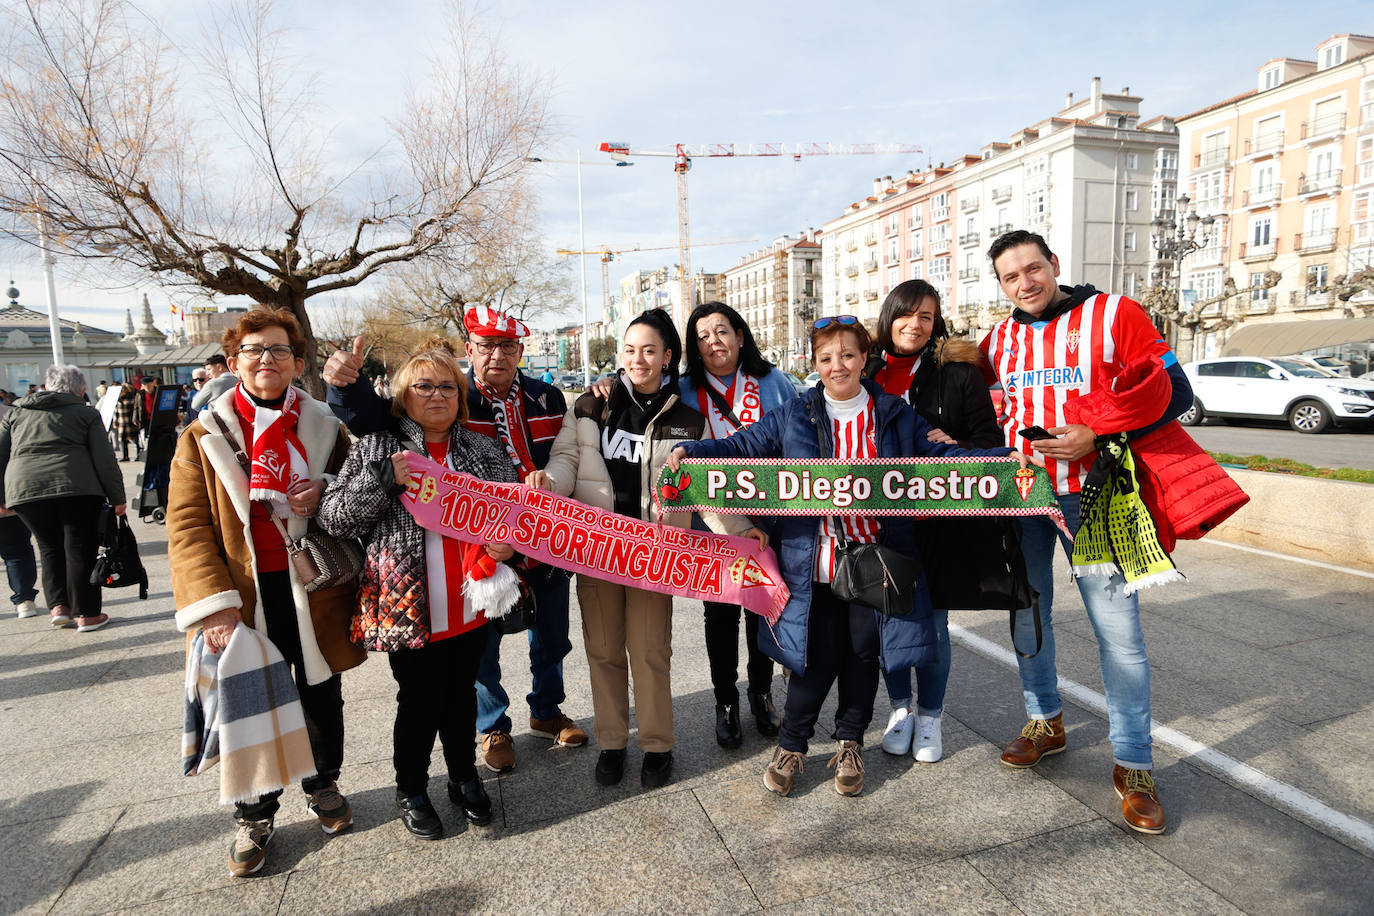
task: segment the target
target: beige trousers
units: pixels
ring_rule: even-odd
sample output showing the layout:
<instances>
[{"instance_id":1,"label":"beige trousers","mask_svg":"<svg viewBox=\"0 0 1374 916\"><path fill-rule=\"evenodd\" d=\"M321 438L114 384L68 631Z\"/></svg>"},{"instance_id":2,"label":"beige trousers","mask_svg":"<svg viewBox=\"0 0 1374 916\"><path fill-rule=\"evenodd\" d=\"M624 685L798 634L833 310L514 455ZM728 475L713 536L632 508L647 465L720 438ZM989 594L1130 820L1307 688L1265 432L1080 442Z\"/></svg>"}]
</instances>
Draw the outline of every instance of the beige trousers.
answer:
<instances>
[{"instance_id":1,"label":"beige trousers","mask_svg":"<svg viewBox=\"0 0 1374 916\"><path fill-rule=\"evenodd\" d=\"M674 748L674 732L670 673L672 622L672 601L668 595L615 584L578 574L577 593L581 609L583 638L589 665L594 714L594 736L601 750L625 749L629 738L629 680L632 672L639 748L647 752L664 752Z\"/></svg>"}]
</instances>

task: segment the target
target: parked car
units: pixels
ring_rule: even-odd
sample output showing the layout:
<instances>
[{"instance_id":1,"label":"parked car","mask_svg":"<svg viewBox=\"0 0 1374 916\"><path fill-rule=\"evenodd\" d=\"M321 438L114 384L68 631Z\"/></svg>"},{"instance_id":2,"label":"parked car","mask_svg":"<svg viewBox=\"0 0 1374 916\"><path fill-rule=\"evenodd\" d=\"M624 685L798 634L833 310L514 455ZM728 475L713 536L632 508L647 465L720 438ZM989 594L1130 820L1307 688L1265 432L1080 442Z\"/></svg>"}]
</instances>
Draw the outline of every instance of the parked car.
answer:
<instances>
[{"instance_id":1,"label":"parked car","mask_svg":"<svg viewBox=\"0 0 1374 916\"><path fill-rule=\"evenodd\" d=\"M1302 355L1290 355L1281 358L1288 360L1294 360L1324 370L1334 376L1350 377L1351 373L1349 365L1345 361L1332 357L1318 357Z\"/></svg>"},{"instance_id":2,"label":"parked car","mask_svg":"<svg viewBox=\"0 0 1374 916\"><path fill-rule=\"evenodd\" d=\"M785 376L799 395L805 392L809 386L795 375L789 372L784 372Z\"/></svg>"},{"instance_id":3,"label":"parked car","mask_svg":"<svg viewBox=\"0 0 1374 916\"><path fill-rule=\"evenodd\" d=\"M813 388L820 380L820 375L818 371L813 371L806 376L804 380L804 384L806 388Z\"/></svg>"},{"instance_id":4,"label":"parked car","mask_svg":"<svg viewBox=\"0 0 1374 916\"><path fill-rule=\"evenodd\" d=\"M583 379L581 374L564 374L557 379L556 383L559 388L563 390L573 391L574 390L578 391L583 390Z\"/></svg>"},{"instance_id":5,"label":"parked car","mask_svg":"<svg viewBox=\"0 0 1374 916\"><path fill-rule=\"evenodd\" d=\"M1294 430L1304 433L1319 433L1332 424L1343 426L1363 425L1374 419L1374 382L1337 377L1320 367L1293 358L1224 357L1190 362L1183 367L1193 388L1194 403L1178 420L1185 426L1197 425L1208 417L1275 420L1286 420Z\"/></svg>"}]
</instances>

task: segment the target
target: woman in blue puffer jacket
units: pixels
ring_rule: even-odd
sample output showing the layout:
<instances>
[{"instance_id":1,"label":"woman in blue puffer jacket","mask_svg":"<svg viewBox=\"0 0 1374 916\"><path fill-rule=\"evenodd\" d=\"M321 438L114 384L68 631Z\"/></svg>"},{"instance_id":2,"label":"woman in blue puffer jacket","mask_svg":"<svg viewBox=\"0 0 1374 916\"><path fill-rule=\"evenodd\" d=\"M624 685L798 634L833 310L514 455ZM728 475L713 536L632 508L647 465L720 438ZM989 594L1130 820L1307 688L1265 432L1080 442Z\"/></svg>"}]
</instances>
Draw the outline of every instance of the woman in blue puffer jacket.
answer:
<instances>
[{"instance_id":1,"label":"woman in blue puffer jacket","mask_svg":"<svg viewBox=\"0 0 1374 916\"><path fill-rule=\"evenodd\" d=\"M832 685L838 680L839 699L834 735L840 746L828 765L835 768L835 790L846 797L860 794L863 785L862 740L873 714L880 660L888 671L931 663L938 654L932 607L923 574L913 592L911 612L902 617L884 617L877 610L840 601L831 590L839 523L848 542L877 542L908 556L916 556L915 520L910 517L849 517L785 516L778 518L772 539L790 598L777 625L760 638L769 655L794 672L788 687L778 746L763 779L768 790L786 796L803 764L820 710ZM837 459L955 456L994 457L1019 454L1007 448L970 449L926 440L931 427L906 404L861 376L872 343L868 330L851 315L818 319L811 331L811 355L822 384L725 439L684 442L673 451L670 467L683 457Z\"/></svg>"}]
</instances>

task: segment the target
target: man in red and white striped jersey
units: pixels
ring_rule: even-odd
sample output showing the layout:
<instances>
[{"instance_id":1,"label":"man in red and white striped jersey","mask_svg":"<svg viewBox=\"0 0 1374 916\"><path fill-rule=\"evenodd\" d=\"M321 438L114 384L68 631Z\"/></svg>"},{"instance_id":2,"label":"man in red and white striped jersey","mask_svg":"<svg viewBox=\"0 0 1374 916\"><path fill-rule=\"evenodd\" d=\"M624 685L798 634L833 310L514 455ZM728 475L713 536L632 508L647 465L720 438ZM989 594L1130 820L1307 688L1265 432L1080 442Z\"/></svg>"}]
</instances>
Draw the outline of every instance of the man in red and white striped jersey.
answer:
<instances>
[{"instance_id":1,"label":"man in red and white striped jersey","mask_svg":"<svg viewBox=\"0 0 1374 916\"><path fill-rule=\"evenodd\" d=\"M1127 363L1153 357L1163 363L1174 385L1171 399L1159 405L1158 419L1141 430L1098 430L1103 434L1145 434L1182 414L1192 402L1192 391L1175 357L1140 305L1126 297L1102 293L1090 286L1058 286L1059 262L1041 236L1020 229L998 237L988 251L997 280L1015 309L984 338L980 346L1006 394L998 416L1009 446L1019 447L1042 429L1050 435L1028 443L1040 452L1071 531L1079 528L1079 489L1097 454L1093 429L1065 422L1064 404L1106 385ZM1153 782L1150 725L1150 672L1136 597L1124 595L1124 578L1119 574L1083 576L1076 581L1098 641L1115 762L1113 778L1127 824L1140 832L1161 833L1166 819ZM1072 545L1043 517L1023 521L1023 546L1031 586L1039 593L1043 640L1038 654L1018 659L1029 723L1004 751L1001 760L1011 767L1029 767L1066 747L1051 614L1053 591L1053 553L1056 537L1070 553ZM1016 613L1015 642L1023 652L1035 649L1034 617L1029 608Z\"/></svg>"}]
</instances>

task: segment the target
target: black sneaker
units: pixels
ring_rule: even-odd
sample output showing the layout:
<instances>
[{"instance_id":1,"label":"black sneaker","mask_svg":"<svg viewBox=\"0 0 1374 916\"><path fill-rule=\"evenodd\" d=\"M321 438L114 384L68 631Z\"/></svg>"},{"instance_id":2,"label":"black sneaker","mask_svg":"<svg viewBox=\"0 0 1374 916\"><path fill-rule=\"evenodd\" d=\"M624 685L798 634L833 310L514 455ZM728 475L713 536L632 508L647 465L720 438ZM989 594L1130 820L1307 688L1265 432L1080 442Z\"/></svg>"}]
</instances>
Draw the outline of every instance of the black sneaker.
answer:
<instances>
[{"instance_id":1,"label":"black sneaker","mask_svg":"<svg viewBox=\"0 0 1374 916\"><path fill-rule=\"evenodd\" d=\"M460 783L449 780L447 788L450 801L461 810L468 821L477 826L484 826L490 823L492 818L492 802L484 787L482 780L474 776L473 778Z\"/></svg>"},{"instance_id":2,"label":"black sneaker","mask_svg":"<svg viewBox=\"0 0 1374 916\"><path fill-rule=\"evenodd\" d=\"M668 782L671 775L672 763L672 752L645 752L641 773L641 784L643 788L655 788L663 786Z\"/></svg>"},{"instance_id":3,"label":"black sneaker","mask_svg":"<svg viewBox=\"0 0 1374 916\"><path fill-rule=\"evenodd\" d=\"M273 835L273 818L257 820L236 819L238 830L229 852L228 864L231 875L237 877L246 877L254 874L261 869L265 862L266 848Z\"/></svg>"},{"instance_id":4,"label":"black sneaker","mask_svg":"<svg viewBox=\"0 0 1374 916\"><path fill-rule=\"evenodd\" d=\"M433 840L441 838L443 834L443 824L427 795L423 793L408 797L404 796L397 789L396 804L400 811L403 823L407 830L422 840Z\"/></svg>"},{"instance_id":5,"label":"black sneaker","mask_svg":"<svg viewBox=\"0 0 1374 916\"><path fill-rule=\"evenodd\" d=\"M602 750L599 755L595 770L596 781L603 786L611 786L619 784L622 780L626 755L625 748L615 750Z\"/></svg>"}]
</instances>

